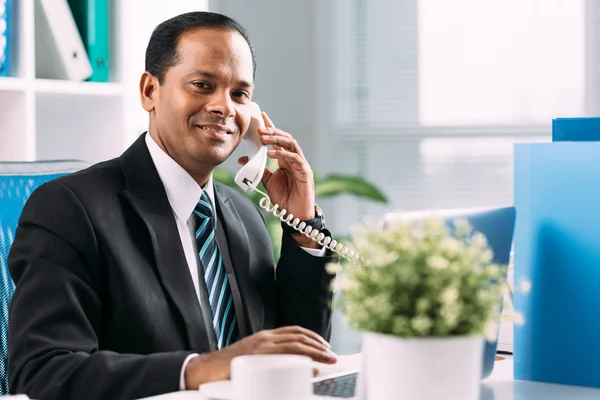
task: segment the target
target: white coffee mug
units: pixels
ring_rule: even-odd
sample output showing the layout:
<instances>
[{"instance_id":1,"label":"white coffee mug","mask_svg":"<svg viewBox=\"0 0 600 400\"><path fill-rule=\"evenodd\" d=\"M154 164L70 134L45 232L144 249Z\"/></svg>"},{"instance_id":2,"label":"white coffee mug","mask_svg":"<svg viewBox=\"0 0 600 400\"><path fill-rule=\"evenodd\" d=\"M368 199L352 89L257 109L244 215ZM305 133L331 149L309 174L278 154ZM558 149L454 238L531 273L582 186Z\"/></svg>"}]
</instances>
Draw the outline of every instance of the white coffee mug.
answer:
<instances>
[{"instance_id":1,"label":"white coffee mug","mask_svg":"<svg viewBox=\"0 0 600 400\"><path fill-rule=\"evenodd\" d=\"M308 400L312 395L312 386L313 368L312 361L309 357L297 355L247 355L234 358L231 363L231 380L233 387L233 400Z\"/></svg>"}]
</instances>

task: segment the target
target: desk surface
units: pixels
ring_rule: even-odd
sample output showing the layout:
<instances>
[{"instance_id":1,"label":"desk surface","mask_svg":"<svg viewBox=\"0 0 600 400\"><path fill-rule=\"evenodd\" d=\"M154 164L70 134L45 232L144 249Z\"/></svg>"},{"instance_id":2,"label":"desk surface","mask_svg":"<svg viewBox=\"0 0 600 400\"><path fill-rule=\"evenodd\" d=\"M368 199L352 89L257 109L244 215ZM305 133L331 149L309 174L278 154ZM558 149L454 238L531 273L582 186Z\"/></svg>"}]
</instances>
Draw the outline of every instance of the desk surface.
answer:
<instances>
[{"instance_id":1,"label":"desk surface","mask_svg":"<svg viewBox=\"0 0 600 400\"><path fill-rule=\"evenodd\" d=\"M556 400L570 399L585 400L595 400L600 399L600 389L596 389L561 385L515 380L513 378L513 361L512 356L502 355L504 360L496 361L492 375L481 382L481 400L526 400L533 399ZM322 374L334 373L340 369L352 369L359 365L359 355L351 355L349 356L341 356L336 366L327 366L322 369ZM144 400L199 400L198 391L186 391L151 397ZM330 397L314 396L314 400L335 399Z\"/></svg>"},{"instance_id":2,"label":"desk surface","mask_svg":"<svg viewBox=\"0 0 600 400\"><path fill-rule=\"evenodd\" d=\"M482 381L481 400L527 400L531 399L560 400L572 399L583 400L600 399L600 389L589 388L543 383L527 381L514 380L513 376L513 361L512 356L500 355L506 359L501 361L496 361L492 375L488 378Z\"/></svg>"}]
</instances>

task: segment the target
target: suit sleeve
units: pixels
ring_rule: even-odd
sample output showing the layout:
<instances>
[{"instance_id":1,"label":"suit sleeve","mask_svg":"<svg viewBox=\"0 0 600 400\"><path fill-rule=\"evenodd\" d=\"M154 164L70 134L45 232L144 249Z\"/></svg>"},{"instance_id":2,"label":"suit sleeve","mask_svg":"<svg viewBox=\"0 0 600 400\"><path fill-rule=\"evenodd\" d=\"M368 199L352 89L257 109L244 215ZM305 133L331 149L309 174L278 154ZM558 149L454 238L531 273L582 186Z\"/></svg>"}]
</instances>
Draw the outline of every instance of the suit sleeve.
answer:
<instances>
[{"instance_id":1,"label":"suit sleeve","mask_svg":"<svg viewBox=\"0 0 600 400\"><path fill-rule=\"evenodd\" d=\"M299 325L317 333L329 341L331 334L331 305L333 296L332 287L333 276L326 271L327 264L336 261L329 249L323 257L313 255L303 249L296 242L289 234L283 232L281 255L276 270L277 310L277 326ZM330 235L328 231L324 230L323 234Z\"/></svg>"},{"instance_id":2,"label":"suit sleeve","mask_svg":"<svg viewBox=\"0 0 600 400\"><path fill-rule=\"evenodd\" d=\"M10 308L9 333L9 391L13 394L27 394L30 398L49 399L128 399L145 397L178 390L181 367L190 352L157 353L149 355L123 354L102 350L99 345L102 334L104 275L93 228L85 210L73 192L59 181L52 181L34 191L23 210L9 256L8 265L16 287Z\"/></svg>"}]
</instances>

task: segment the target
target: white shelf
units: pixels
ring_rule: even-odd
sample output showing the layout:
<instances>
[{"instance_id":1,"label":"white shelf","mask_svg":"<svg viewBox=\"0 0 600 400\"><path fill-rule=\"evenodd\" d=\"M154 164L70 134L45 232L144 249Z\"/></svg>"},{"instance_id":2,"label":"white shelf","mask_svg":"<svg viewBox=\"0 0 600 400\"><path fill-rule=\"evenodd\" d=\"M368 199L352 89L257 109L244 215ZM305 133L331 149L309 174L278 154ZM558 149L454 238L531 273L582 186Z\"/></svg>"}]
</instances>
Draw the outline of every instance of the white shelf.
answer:
<instances>
[{"instance_id":1,"label":"white shelf","mask_svg":"<svg viewBox=\"0 0 600 400\"><path fill-rule=\"evenodd\" d=\"M7 77L0 77L0 91L24 91L26 87L26 82L23 78Z\"/></svg>"},{"instance_id":2,"label":"white shelf","mask_svg":"<svg viewBox=\"0 0 600 400\"><path fill-rule=\"evenodd\" d=\"M82 160L92 163L119 156L135 137L148 128L148 113L141 107L138 92L139 80L144 70L145 49L153 29L161 22L177 14L193 10L208 9L208 0L170 0L166 10L162 0L109 0L109 78L110 82L96 82L43 79L36 76L36 66L44 66L43 70L53 70L51 63L58 62L52 53L53 40L49 42L45 52L36 52L36 34L51 35L48 27L41 23L43 9L35 6L41 0L21 0L12 2L14 7L12 11L15 41L12 50L11 77L0 77L0 161L32 161L65 158Z\"/></svg>"},{"instance_id":3,"label":"white shelf","mask_svg":"<svg viewBox=\"0 0 600 400\"><path fill-rule=\"evenodd\" d=\"M92 82L84 82L46 79L35 79L34 89L36 93L65 94L95 96L108 96L119 97L123 95L123 86L118 83L106 82L108 83Z\"/></svg>"},{"instance_id":4,"label":"white shelf","mask_svg":"<svg viewBox=\"0 0 600 400\"><path fill-rule=\"evenodd\" d=\"M111 82L85 82L47 79L35 79L33 82L33 90L38 93L76 95L121 97L124 92L123 84ZM0 77L0 92L25 91L28 85L31 80L15 77Z\"/></svg>"}]
</instances>

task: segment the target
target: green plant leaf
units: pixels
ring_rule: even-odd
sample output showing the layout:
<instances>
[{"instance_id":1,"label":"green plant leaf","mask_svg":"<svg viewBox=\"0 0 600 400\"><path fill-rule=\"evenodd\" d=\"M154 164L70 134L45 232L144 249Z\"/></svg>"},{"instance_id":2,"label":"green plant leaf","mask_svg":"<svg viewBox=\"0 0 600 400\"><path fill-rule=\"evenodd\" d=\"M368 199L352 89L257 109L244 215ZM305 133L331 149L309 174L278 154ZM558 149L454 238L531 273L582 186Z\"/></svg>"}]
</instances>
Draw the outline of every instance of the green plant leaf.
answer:
<instances>
[{"instance_id":1,"label":"green plant leaf","mask_svg":"<svg viewBox=\"0 0 600 400\"><path fill-rule=\"evenodd\" d=\"M268 158L266 165L266 166L269 170L273 172L278 169L278 160L273 158Z\"/></svg>"},{"instance_id":2,"label":"green plant leaf","mask_svg":"<svg viewBox=\"0 0 600 400\"><path fill-rule=\"evenodd\" d=\"M444 220L432 218L419 221L401 221L384 228L372 224L353 234L353 247L367 262L358 266L342 258L338 272L338 287L341 292L336 302L353 330L374 332L401 337L429 337L478 336L496 340L497 328L490 330L500 320L499 310L503 300L505 265L497 265L492 262L491 250L484 235L473 232L466 222L457 223L454 228L448 227Z\"/></svg>"},{"instance_id":3,"label":"green plant leaf","mask_svg":"<svg viewBox=\"0 0 600 400\"><path fill-rule=\"evenodd\" d=\"M281 223L280 219L276 217L271 214L266 214L267 223L267 227L270 235L274 253L275 262L277 262L279 259L281 251L282 237L282 233Z\"/></svg>"},{"instance_id":4,"label":"green plant leaf","mask_svg":"<svg viewBox=\"0 0 600 400\"><path fill-rule=\"evenodd\" d=\"M360 177L332 174L322 179L318 179L315 174L316 195L323 198L328 197L332 197L343 194L348 194L378 202L387 203L388 201L384 194L372 184ZM235 174L220 166L213 171L213 179L234 189L245 195L254 204L258 206L261 199L262 195L256 192L246 193L235 183ZM282 232L279 219L261 209L267 220L267 227L271 237L275 258L276 262L280 256L281 246L281 238ZM277 169L277 160L271 158L267 165L272 172ZM337 238L338 242L349 242L349 238L345 237L343 238ZM266 192L261 182L258 187L261 191Z\"/></svg>"},{"instance_id":5,"label":"green plant leaf","mask_svg":"<svg viewBox=\"0 0 600 400\"><path fill-rule=\"evenodd\" d=\"M354 176L336 175L329 175L316 183L316 196L322 198L332 197L344 194L349 194L366 199L386 204L388 203L387 197L376 187L371 183L361 177Z\"/></svg>"},{"instance_id":6,"label":"green plant leaf","mask_svg":"<svg viewBox=\"0 0 600 400\"><path fill-rule=\"evenodd\" d=\"M234 187L236 186L234 178L234 174L227 170L223 168L215 168L213 172L213 180L217 181L226 185L230 187Z\"/></svg>"}]
</instances>

